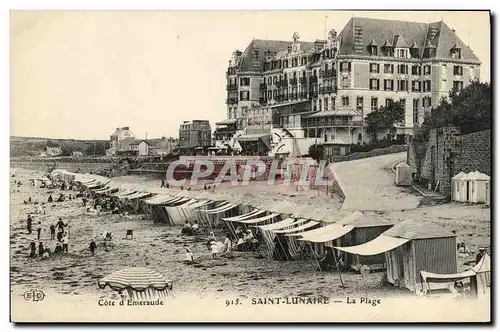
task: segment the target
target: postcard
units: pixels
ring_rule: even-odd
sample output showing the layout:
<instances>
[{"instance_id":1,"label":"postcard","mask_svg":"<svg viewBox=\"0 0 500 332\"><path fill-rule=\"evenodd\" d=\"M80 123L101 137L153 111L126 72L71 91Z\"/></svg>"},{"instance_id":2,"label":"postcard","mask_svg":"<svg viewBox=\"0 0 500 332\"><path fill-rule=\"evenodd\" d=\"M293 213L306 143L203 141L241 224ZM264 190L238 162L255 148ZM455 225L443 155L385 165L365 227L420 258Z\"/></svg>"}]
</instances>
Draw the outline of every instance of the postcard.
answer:
<instances>
[{"instance_id":1,"label":"postcard","mask_svg":"<svg viewBox=\"0 0 500 332\"><path fill-rule=\"evenodd\" d=\"M84 11L45 11L15 10L11 12L10 298L12 323L41 322L333 322L362 323L395 322L491 322L491 158L490 13L486 11Z\"/></svg>"}]
</instances>

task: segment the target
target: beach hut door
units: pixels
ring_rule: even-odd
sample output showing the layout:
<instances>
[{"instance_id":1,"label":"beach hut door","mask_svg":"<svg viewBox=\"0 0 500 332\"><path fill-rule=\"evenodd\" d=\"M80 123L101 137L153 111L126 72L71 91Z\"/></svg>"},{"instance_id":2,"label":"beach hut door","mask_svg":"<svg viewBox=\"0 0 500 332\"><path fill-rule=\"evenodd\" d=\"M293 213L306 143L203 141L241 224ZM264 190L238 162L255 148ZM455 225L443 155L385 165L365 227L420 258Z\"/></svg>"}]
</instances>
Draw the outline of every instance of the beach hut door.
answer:
<instances>
[{"instance_id":1,"label":"beach hut door","mask_svg":"<svg viewBox=\"0 0 500 332\"><path fill-rule=\"evenodd\" d=\"M466 200L464 201L469 202L470 202L470 181L466 181Z\"/></svg>"}]
</instances>

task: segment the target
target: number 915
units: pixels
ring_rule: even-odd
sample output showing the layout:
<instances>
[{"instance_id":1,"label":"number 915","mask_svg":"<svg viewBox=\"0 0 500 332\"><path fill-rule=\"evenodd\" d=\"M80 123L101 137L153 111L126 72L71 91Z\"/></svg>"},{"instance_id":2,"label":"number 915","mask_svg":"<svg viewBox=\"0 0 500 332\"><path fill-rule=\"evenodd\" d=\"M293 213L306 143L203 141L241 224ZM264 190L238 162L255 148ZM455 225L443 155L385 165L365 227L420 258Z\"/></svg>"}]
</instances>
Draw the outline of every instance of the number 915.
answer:
<instances>
[{"instance_id":1,"label":"number 915","mask_svg":"<svg viewBox=\"0 0 500 332\"><path fill-rule=\"evenodd\" d=\"M238 298L234 300L227 300L225 301L226 307L230 306L231 305L237 305L241 304L241 302L239 298Z\"/></svg>"}]
</instances>

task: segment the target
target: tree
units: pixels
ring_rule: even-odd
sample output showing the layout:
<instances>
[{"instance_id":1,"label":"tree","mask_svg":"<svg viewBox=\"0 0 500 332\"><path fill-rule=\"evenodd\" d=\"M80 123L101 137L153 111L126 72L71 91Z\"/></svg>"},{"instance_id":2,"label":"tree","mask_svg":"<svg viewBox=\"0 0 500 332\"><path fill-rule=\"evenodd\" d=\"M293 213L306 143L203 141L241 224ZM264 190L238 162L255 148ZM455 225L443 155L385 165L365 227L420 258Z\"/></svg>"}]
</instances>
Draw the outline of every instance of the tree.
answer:
<instances>
[{"instance_id":1,"label":"tree","mask_svg":"<svg viewBox=\"0 0 500 332\"><path fill-rule=\"evenodd\" d=\"M472 82L461 91L451 90L448 98L443 98L437 107L432 109L429 115L425 117L423 124L422 124L419 136L427 140L430 129L448 126L456 126L461 128L462 134L466 134L491 129L491 87L489 83L482 83L477 80Z\"/></svg>"},{"instance_id":2,"label":"tree","mask_svg":"<svg viewBox=\"0 0 500 332\"><path fill-rule=\"evenodd\" d=\"M323 145L315 144L314 144L310 146L308 150L308 155L312 158L318 162L323 158L324 149Z\"/></svg>"},{"instance_id":3,"label":"tree","mask_svg":"<svg viewBox=\"0 0 500 332\"><path fill-rule=\"evenodd\" d=\"M396 125L401 125L404 121L405 113L404 108L402 102L392 102L385 106L381 106L376 110L368 114L365 118L365 122L367 126L367 131L374 141L378 141L378 134L384 132L388 131L390 136L394 136L396 132Z\"/></svg>"}]
</instances>

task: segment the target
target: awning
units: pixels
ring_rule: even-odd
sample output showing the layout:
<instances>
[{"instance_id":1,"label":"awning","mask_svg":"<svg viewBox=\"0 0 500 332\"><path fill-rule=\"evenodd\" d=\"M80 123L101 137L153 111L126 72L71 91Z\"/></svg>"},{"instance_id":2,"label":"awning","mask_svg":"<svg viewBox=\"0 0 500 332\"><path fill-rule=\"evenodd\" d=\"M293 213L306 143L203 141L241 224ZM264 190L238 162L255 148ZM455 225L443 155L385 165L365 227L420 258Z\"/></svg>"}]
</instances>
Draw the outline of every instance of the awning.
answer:
<instances>
[{"instance_id":1,"label":"awning","mask_svg":"<svg viewBox=\"0 0 500 332\"><path fill-rule=\"evenodd\" d=\"M132 192L128 189L119 189L118 191L110 195L111 196L118 196L126 194L130 192Z\"/></svg>"},{"instance_id":2,"label":"awning","mask_svg":"<svg viewBox=\"0 0 500 332\"><path fill-rule=\"evenodd\" d=\"M477 264L473 267L466 271L460 273L450 274L440 274L423 271L420 272L424 282L443 283L451 282L474 276L480 273L484 273L491 272L491 259L489 255L485 254Z\"/></svg>"},{"instance_id":3,"label":"awning","mask_svg":"<svg viewBox=\"0 0 500 332\"><path fill-rule=\"evenodd\" d=\"M299 240L317 243L321 243L335 240L339 238L353 230L355 227L352 225L345 225L333 224L337 227L330 230L325 233L315 235L307 237L300 239Z\"/></svg>"},{"instance_id":4,"label":"awning","mask_svg":"<svg viewBox=\"0 0 500 332\"><path fill-rule=\"evenodd\" d=\"M178 197L169 197L160 199L156 201L155 201L154 205L165 205L172 204L180 202L182 202L184 199L186 202L190 199L188 198L180 197L176 196Z\"/></svg>"},{"instance_id":5,"label":"awning","mask_svg":"<svg viewBox=\"0 0 500 332\"><path fill-rule=\"evenodd\" d=\"M143 192L139 192L137 193L136 193L127 197L126 198L130 200L133 199L138 199L146 196L151 195L151 193Z\"/></svg>"},{"instance_id":6,"label":"awning","mask_svg":"<svg viewBox=\"0 0 500 332\"><path fill-rule=\"evenodd\" d=\"M454 274L439 274L422 271L420 272L423 280L423 282L442 283L447 283L452 282L471 277L476 275L476 273L471 270L468 270L463 272Z\"/></svg>"},{"instance_id":7,"label":"awning","mask_svg":"<svg viewBox=\"0 0 500 332\"><path fill-rule=\"evenodd\" d=\"M103 184L99 182L100 183L93 184L89 186L88 185L88 189L94 189L105 185Z\"/></svg>"},{"instance_id":8,"label":"awning","mask_svg":"<svg viewBox=\"0 0 500 332\"><path fill-rule=\"evenodd\" d=\"M195 202L195 200L191 198L183 197L179 197L181 198L171 201L170 201L166 203L162 203L162 205L170 205L175 204L179 206L187 203L191 201L191 202Z\"/></svg>"},{"instance_id":9,"label":"awning","mask_svg":"<svg viewBox=\"0 0 500 332\"><path fill-rule=\"evenodd\" d=\"M253 219L245 220L241 220L237 222L248 224L258 223L264 221L265 221L280 215L279 213L272 213L272 214L257 218Z\"/></svg>"},{"instance_id":10,"label":"awning","mask_svg":"<svg viewBox=\"0 0 500 332\"><path fill-rule=\"evenodd\" d=\"M224 120L219 122L214 123L217 125L225 125L232 124L236 123L236 119L226 119L228 120Z\"/></svg>"},{"instance_id":11,"label":"awning","mask_svg":"<svg viewBox=\"0 0 500 332\"><path fill-rule=\"evenodd\" d=\"M294 221L296 219L292 218L288 218L283 220L272 224L267 225L255 226L251 226L254 227L259 227L263 230L272 230L277 229L291 225Z\"/></svg>"},{"instance_id":12,"label":"awning","mask_svg":"<svg viewBox=\"0 0 500 332\"><path fill-rule=\"evenodd\" d=\"M246 219L250 218L266 211L263 211L258 209L254 209L254 210L248 213L243 214L238 216L226 218L223 218L223 220L228 221L235 221L235 222Z\"/></svg>"},{"instance_id":13,"label":"awning","mask_svg":"<svg viewBox=\"0 0 500 332\"><path fill-rule=\"evenodd\" d=\"M186 208L195 209L200 207L205 206L211 203L212 202L208 200L204 200L204 201L195 202L195 203L187 205Z\"/></svg>"},{"instance_id":14,"label":"awning","mask_svg":"<svg viewBox=\"0 0 500 332\"><path fill-rule=\"evenodd\" d=\"M308 229L315 226L319 224L319 222L313 221L312 220L307 223L294 228L289 229L279 230L273 231L276 233L284 233L286 237L287 236L296 236L304 233L300 233L298 234L294 232L300 232L300 231Z\"/></svg>"},{"instance_id":15,"label":"awning","mask_svg":"<svg viewBox=\"0 0 500 332\"><path fill-rule=\"evenodd\" d=\"M171 196L163 195L157 195L151 198L143 200L147 204L154 205L159 203L159 202L172 200L173 199Z\"/></svg>"},{"instance_id":16,"label":"awning","mask_svg":"<svg viewBox=\"0 0 500 332\"><path fill-rule=\"evenodd\" d=\"M248 135L244 135L237 137L236 138L237 141L256 141L260 139L264 139L269 137L271 135L267 134L246 134Z\"/></svg>"},{"instance_id":17,"label":"awning","mask_svg":"<svg viewBox=\"0 0 500 332\"><path fill-rule=\"evenodd\" d=\"M328 232L330 230L335 230L338 226L338 224L329 224L329 225L319 228L312 230L302 232L298 233L290 234L287 236L291 236L310 237L316 235L317 235ZM316 222L316 224L319 224L319 222Z\"/></svg>"},{"instance_id":18,"label":"awning","mask_svg":"<svg viewBox=\"0 0 500 332\"><path fill-rule=\"evenodd\" d=\"M127 199L131 196L136 194L138 192L134 191L130 191L132 192L127 193L117 196L117 198L122 199L126 198Z\"/></svg>"},{"instance_id":19,"label":"awning","mask_svg":"<svg viewBox=\"0 0 500 332\"><path fill-rule=\"evenodd\" d=\"M214 209L208 210L199 210L208 214L215 214L219 213L224 212L233 208L237 206L236 204L228 203L225 204Z\"/></svg>"},{"instance_id":20,"label":"awning","mask_svg":"<svg viewBox=\"0 0 500 332\"><path fill-rule=\"evenodd\" d=\"M279 228L275 228L271 230L275 233L285 233L289 231L295 231L295 228L302 226L307 220L308 219L299 219L293 218L291 219L295 219L295 221L285 226Z\"/></svg>"},{"instance_id":21,"label":"awning","mask_svg":"<svg viewBox=\"0 0 500 332\"><path fill-rule=\"evenodd\" d=\"M373 240L360 245L347 247L333 247L336 249L346 252L363 256L370 256L375 255L389 251L402 245L411 240L407 239L399 238L385 235L382 234Z\"/></svg>"}]
</instances>

